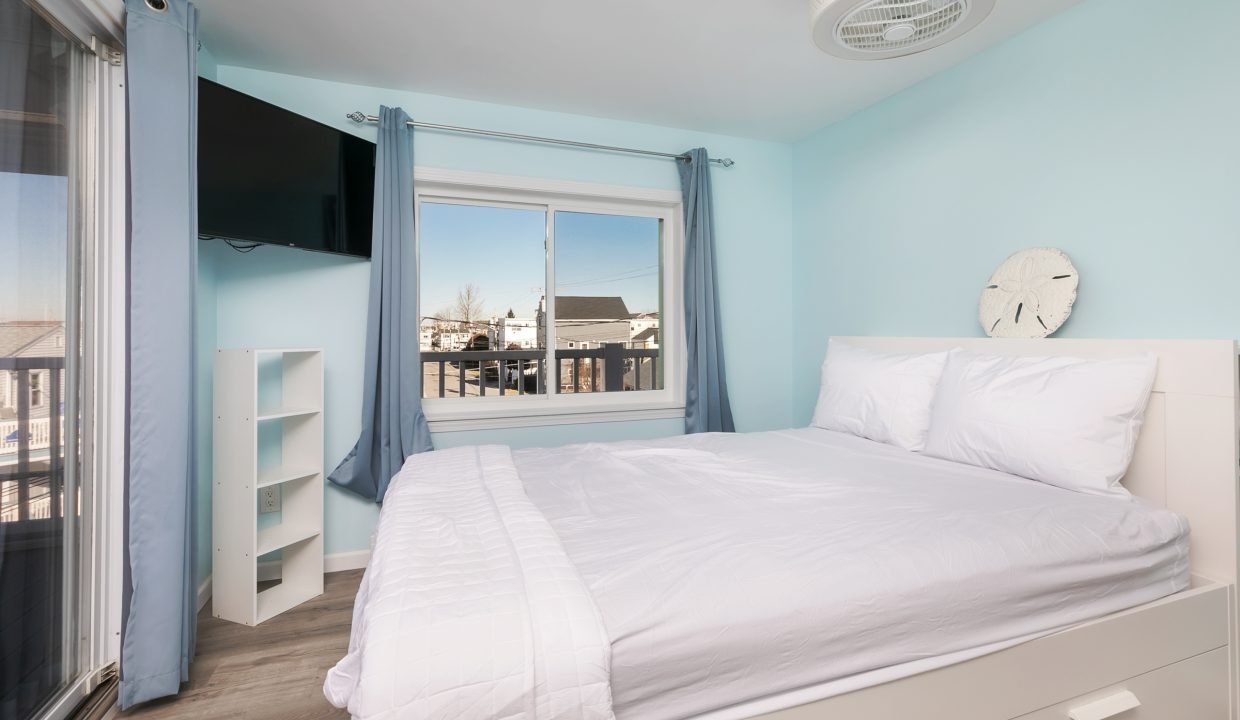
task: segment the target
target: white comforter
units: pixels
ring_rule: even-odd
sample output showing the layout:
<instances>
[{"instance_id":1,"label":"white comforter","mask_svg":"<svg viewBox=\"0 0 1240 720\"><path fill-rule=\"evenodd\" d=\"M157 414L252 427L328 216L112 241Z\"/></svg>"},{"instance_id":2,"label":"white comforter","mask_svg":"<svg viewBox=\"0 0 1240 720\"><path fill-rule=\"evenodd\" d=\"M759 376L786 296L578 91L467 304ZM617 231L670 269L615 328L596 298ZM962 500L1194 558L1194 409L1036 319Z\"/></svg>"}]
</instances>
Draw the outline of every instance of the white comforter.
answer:
<instances>
[{"instance_id":1,"label":"white comforter","mask_svg":"<svg viewBox=\"0 0 1240 720\"><path fill-rule=\"evenodd\" d=\"M752 716L947 665L1176 592L1188 585L1187 526L1181 517L1137 500L1085 495L997 472L972 468L821 429L679 437L652 441L579 445L511 453L501 446L444 450L412 457L390 488L381 516L376 547L357 600L349 654L329 673L324 692L358 719L610 718L625 720L659 720L707 715L717 720Z\"/></svg>"},{"instance_id":2,"label":"white comforter","mask_svg":"<svg viewBox=\"0 0 1240 720\"><path fill-rule=\"evenodd\" d=\"M323 690L330 701L360 719L445 719L500 718L605 720L612 717L609 683L610 647L596 606L552 529L526 496L507 447L488 446L443 450L411 457L388 490L380 519L376 544L355 604L349 652L328 674Z\"/></svg>"},{"instance_id":3,"label":"white comforter","mask_svg":"<svg viewBox=\"0 0 1240 720\"><path fill-rule=\"evenodd\" d=\"M951 664L1162 597L1188 587L1188 528L1182 517L1138 500L1087 495L1006 474L925 456L845 434L812 428L776 432L696 435L648 441L585 444L513 452L525 490L548 519L594 596L611 639L613 709L620 720L666 720L709 715L712 720L750 717Z\"/></svg>"}]
</instances>

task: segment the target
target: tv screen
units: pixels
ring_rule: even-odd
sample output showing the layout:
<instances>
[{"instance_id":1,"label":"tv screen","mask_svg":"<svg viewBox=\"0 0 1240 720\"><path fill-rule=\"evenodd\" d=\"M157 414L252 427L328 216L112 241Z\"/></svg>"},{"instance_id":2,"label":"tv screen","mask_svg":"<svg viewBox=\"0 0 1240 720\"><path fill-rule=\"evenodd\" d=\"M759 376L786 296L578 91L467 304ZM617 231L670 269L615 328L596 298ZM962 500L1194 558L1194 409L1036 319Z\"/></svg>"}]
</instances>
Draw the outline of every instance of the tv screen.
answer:
<instances>
[{"instance_id":1,"label":"tv screen","mask_svg":"<svg viewBox=\"0 0 1240 720\"><path fill-rule=\"evenodd\" d=\"M199 79L199 153L198 157L199 237L265 243L365 257L370 257L373 201L375 150L374 144L208 80Z\"/></svg>"}]
</instances>

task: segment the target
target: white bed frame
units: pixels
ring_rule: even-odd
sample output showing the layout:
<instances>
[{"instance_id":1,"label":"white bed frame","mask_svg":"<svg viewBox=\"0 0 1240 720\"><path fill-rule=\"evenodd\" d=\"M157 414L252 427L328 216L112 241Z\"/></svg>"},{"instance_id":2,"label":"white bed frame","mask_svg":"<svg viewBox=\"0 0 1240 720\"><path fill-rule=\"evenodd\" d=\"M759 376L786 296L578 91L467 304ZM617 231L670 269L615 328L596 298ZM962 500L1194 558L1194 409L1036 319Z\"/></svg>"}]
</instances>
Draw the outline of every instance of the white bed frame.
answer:
<instances>
[{"instance_id":1,"label":"white bed frame","mask_svg":"<svg viewBox=\"0 0 1240 720\"><path fill-rule=\"evenodd\" d=\"M1191 525L1190 561L1194 587L1173 596L965 662L761 716L767 720L1107 720L1239 720L1240 692L1236 601L1237 549L1237 345L1231 340L1122 340L846 337L839 340L858 347L895 352L931 352L959 347L993 354L1107 357L1145 352L1158 355L1158 373L1133 462L1123 483L1131 492L1187 517Z\"/></svg>"}]
</instances>

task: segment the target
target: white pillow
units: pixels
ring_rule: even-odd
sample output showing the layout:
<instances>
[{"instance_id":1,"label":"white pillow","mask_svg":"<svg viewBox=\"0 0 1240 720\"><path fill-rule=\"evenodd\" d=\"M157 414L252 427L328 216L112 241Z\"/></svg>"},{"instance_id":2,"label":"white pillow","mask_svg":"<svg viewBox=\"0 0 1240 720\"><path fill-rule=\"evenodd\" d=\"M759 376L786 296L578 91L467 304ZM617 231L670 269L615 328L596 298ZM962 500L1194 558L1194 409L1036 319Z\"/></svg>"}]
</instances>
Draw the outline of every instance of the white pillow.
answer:
<instances>
[{"instance_id":1,"label":"white pillow","mask_svg":"<svg viewBox=\"0 0 1240 720\"><path fill-rule=\"evenodd\" d=\"M1131 460L1156 371L1156 357L1149 355L1096 360L1065 357L1009 357L971 354L958 349L949 356L935 399L925 454L968 464L991 468L1065 488L1097 494L1128 494L1119 484Z\"/></svg>"},{"instance_id":2,"label":"white pillow","mask_svg":"<svg viewBox=\"0 0 1240 720\"><path fill-rule=\"evenodd\" d=\"M915 451L925 448L935 390L947 358L948 352L914 355L881 353L857 348L832 339L823 365L821 389L812 425L825 429L844 432Z\"/></svg>"}]
</instances>

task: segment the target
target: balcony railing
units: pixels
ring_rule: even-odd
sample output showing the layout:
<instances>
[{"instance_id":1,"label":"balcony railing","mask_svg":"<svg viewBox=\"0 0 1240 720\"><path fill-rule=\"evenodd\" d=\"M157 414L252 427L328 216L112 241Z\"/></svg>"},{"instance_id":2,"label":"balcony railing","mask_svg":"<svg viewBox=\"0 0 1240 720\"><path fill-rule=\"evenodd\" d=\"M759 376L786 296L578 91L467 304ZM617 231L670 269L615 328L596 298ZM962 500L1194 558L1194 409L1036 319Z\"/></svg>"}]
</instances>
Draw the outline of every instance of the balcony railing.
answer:
<instances>
[{"instance_id":1,"label":"balcony railing","mask_svg":"<svg viewBox=\"0 0 1240 720\"><path fill-rule=\"evenodd\" d=\"M15 418L0 421L0 523L60 517L62 504L64 419L61 407L64 370L64 357L14 358L0 358L0 369L16 381ZM48 382L37 389L45 395L39 407L31 408L31 375L40 372L47 372Z\"/></svg>"},{"instance_id":2,"label":"balcony railing","mask_svg":"<svg viewBox=\"0 0 1240 720\"><path fill-rule=\"evenodd\" d=\"M544 394L548 375L544 372L547 358L545 350L529 350L494 350L437 352L424 350L420 356L423 369L423 396L444 398L474 396ZM659 387L658 349L628 348L622 343L609 343L594 349L555 349L554 385L563 393L613 392L655 389Z\"/></svg>"},{"instance_id":3,"label":"balcony railing","mask_svg":"<svg viewBox=\"0 0 1240 720\"><path fill-rule=\"evenodd\" d=\"M52 445L52 418L45 417L31 419L24 423L28 448L33 453L43 450L49 450ZM19 451L22 423L16 419L0 420L0 466L6 465L7 456L16 456ZM64 431L63 416L58 416L56 420L61 438Z\"/></svg>"}]
</instances>

